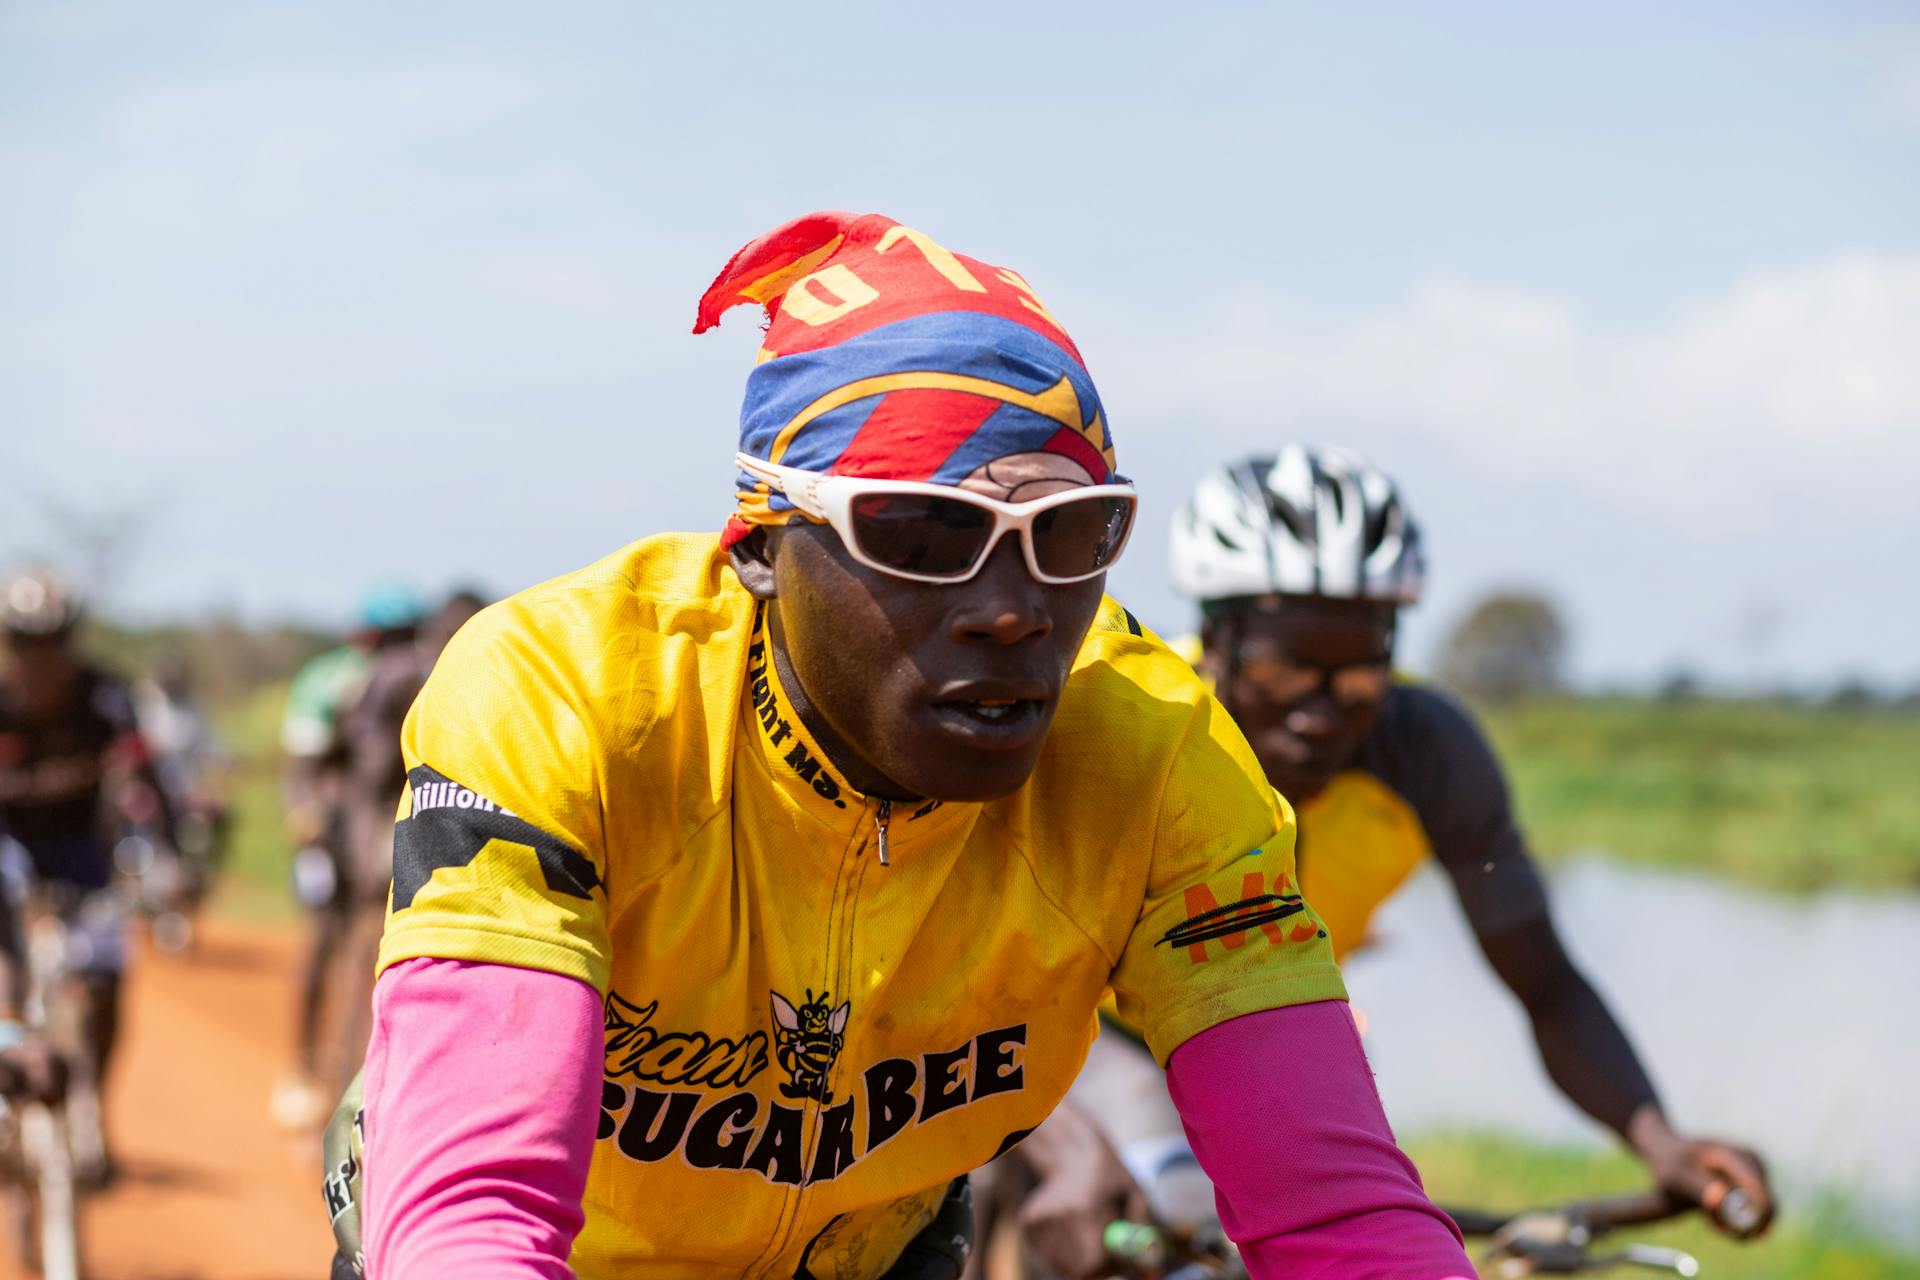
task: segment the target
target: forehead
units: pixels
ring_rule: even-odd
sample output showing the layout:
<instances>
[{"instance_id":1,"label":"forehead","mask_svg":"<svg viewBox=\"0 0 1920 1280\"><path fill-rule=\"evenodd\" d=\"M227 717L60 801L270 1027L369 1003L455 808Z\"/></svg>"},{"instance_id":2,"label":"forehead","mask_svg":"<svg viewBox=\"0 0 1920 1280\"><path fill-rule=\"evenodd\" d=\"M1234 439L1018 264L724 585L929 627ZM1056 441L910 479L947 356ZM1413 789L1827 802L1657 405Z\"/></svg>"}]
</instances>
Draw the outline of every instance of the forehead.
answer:
<instances>
[{"instance_id":1,"label":"forehead","mask_svg":"<svg viewBox=\"0 0 1920 1280\"><path fill-rule=\"evenodd\" d=\"M1316 596L1275 597L1268 608L1243 612L1237 622L1241 639L1271 645L1290 657L1316 663L1339 664L1382 659L1390 656L1394 634L1395 610L1376 602Z\"/></svg>"},{"instance_id":2,"label":"forehead","mask_svg":"<svg viewBox=\"0 0 1920 1280\"><path fill-rule=\"evenodd\" d=\"M1000 500L1016 502L1034 500L1069 488L1093 485L1096 481L1080 462L1065 454L1040 450L1007 454L982 464L956 486Z\"/></svg>"}]
</instances>

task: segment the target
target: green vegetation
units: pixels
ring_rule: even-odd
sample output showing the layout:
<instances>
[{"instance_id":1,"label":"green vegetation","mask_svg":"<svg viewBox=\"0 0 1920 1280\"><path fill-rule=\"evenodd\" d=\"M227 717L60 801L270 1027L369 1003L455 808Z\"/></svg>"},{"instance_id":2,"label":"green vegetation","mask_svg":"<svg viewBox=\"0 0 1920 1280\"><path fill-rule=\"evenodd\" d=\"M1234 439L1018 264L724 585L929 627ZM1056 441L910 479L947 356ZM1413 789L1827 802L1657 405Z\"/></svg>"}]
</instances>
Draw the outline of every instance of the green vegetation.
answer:
<instances>
[{"instance_id":1,"label":"green vegetation","mask_svg":"<svg viewBox=\"0 0 1920 1280\"><path fill-rule=\"evenodd\" d=\"M1791 704L1696 700L1556 699L1524 702L1488 711L1484 717L1512 778L1522 819L1540 855L1549 861L1582 851L1600 851L1630 862L1711 873L1750 884L1792 890L1840 885L1920 888L1920 715L1883 710L1815 708Z\"/></svg>"},{"instance_id":2,"label":"green vegetation","mask_svg":"<svg viewBox=\"0 0 1920 1280\"><path fill-rule=\"evenodd\" d=\"M281 761L277 738L285 701L286 685L276 683L258 688L244 698L224 704L215 718L224 745L233 758L228 795L232 816L227 867L217 886L215 909L254 918L290 916L297 910L291 891L290 864L292 851L282 820L279 785Z\"/></svg>"},{"instance_id":3,"label":"green vegetation","mask_svg":"<svg viewBox=\"0 0 1920 1280\"><path fill-rule=\"evenodd\" d=\"M1643 1188L1646 1178L1637 1162L1619 1152L1533 1145L1506 1137L1477 1134L1439 1134L1413 1139L1404 1144L1420 1169L1430 1195L1439 1203L1501 1212L1595 1198ZM1787 1206L1766 1238L1745 1244L1728 1241L1696 1218L1621 1232L1620 1239L1666 1245L1688 1251L1700 1260L1702 1277L1739 1277L1743 1280L1797 1280L1816 1276L1826 1280L1892 1280L1917 1274L1920 1256L1879 1244L1848 1219L1836 1202Z\"/></svg>"},{"instance_id":4,"label":"green vegetation","mask_svg":"<svg viewBox=\"0 0 1920 1280\"><path fill-rule=\"evenodd\" d=\"M83 646L90 656L105 663L109 669L129 676L152 669L158 660L183 665L198 696L222 708L248 697L263 685L287 678L304 662L338 641L322 633L293 625L251 630L229 620L216 619L195 625L125 626L91 618L83 628Z\"/></svg>"}]
</instances>

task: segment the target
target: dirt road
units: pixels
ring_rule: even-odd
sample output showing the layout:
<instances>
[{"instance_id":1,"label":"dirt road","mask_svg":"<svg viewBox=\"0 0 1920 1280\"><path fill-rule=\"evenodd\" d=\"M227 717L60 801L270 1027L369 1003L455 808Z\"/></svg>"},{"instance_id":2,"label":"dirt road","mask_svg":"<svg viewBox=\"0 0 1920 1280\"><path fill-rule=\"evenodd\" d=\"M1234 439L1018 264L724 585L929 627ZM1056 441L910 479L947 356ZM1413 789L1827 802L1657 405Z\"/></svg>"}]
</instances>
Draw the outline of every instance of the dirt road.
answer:
<instances>
[{"instance_id":1,"label":"dirt road","mask_svg":"<svg viewBox=\"0 0 1920 1280\"><path fill-rule=\"evenodd\" d=\"M107 1121L123 1175L111 1189L85 1202L82 1230L90 1280L324 1280L331 1251L318 1189L318 1142L289 1140L268 1120L268 1095L287 1055L296 925L274 928L215 919L204 921L197 953L186 960L141 953L131 973L124 1046L111 1082ZM19 1274L10 1259L0 1259L0 1277Z\"/></svg>"}]
</instances>

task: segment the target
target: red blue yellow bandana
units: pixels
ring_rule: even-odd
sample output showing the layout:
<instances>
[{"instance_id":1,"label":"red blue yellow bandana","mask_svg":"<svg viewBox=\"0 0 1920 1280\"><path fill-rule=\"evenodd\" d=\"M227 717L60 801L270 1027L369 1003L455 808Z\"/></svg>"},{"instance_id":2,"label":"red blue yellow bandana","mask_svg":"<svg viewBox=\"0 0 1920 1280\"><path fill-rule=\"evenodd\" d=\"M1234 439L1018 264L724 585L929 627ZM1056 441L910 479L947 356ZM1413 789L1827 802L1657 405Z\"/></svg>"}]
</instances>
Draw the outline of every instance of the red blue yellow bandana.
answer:
<instances>
[{"instance_id":1,"label":"red blue yellow bandana","mask_svg":"<svg viewBox=\"0 0 1920 1280\"><path fill-rule=\"evenodd\" d=\"M1114 478L1114 451L1097 393L1072 340L1019 274L950 252L929 238L884 216L823 212L803 216L748 244L733 257L700 300L694 333L706 332L732 306L748 303L764 306L768 325L758 364L748 379L741 419L740 451L780 464L820 473L957 484L999 459L1040 452L1085 473L1085 483L1107 483ZM738 507L722 538L730 546L759 524L784 524L795 515L788 500L743 473L738 476Z\"/></svg>"}]
</instances>

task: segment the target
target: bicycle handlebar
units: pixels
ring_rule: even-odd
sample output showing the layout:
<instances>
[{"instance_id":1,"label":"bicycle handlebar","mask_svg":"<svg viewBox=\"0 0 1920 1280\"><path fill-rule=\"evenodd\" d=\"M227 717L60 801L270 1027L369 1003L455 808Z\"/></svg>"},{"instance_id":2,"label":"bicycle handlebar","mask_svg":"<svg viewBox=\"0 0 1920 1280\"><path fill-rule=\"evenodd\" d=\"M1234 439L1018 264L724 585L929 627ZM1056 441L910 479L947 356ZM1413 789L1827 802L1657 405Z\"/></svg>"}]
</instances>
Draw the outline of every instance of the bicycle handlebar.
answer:
<instances>
[{"instance_id":1,"label":"bicycle handlebar","mask_svg":"<svg viewBox=\"0 0 1920 1280\"><path fill-rule=\"evenodd\" d=\"M1592 1255L1589 1247L1600 1237L1621 1228L1650 1224L1696 1212L1709 1213L1736 1234L1748 1234L1760 1224L1760 1207L1739 1188L1726 1188L1711 1208L1658 1188L1550 1208L1503 1214L1472 1210L1445 1210L1466 1236L1498 1236L1499 1254L1527 1267L1523 1274L1550 1274L1606 1270L1619 1265L1636 1265L1687 1276L1698 1275L1698 1262L1680 1249L1629 1243L1608 1254ZM1116 1221L1105 1227L1104 1240L1109 1257L1123 1274L1162 1274L1173 1280L1242 1273L1229 1270L1231 1252L1214 1254L1195 1240L1167 1227Z\"/></svg>"},{"instance_id":2,"label":"bicycle handlebar","mask_svg":"<svg viewBox=\"0 0 1920 1280\"><path fill-rule=\"evenodd\" d=\"M1729 1187L1713 1209L1660 1189L1651 1189L1548 1209L1499 1214L1478 1210L1445 1210L1466 1236L1493 1236L1520 1218L1541 1212L1575 1220L1597 1236L1618 1228L1666 1221L1698 1209L1737 1235L1746 1236L1758 1227L1761 1217L1760 1207L1744 1190Z\"/></svg>"}]
</instances>

